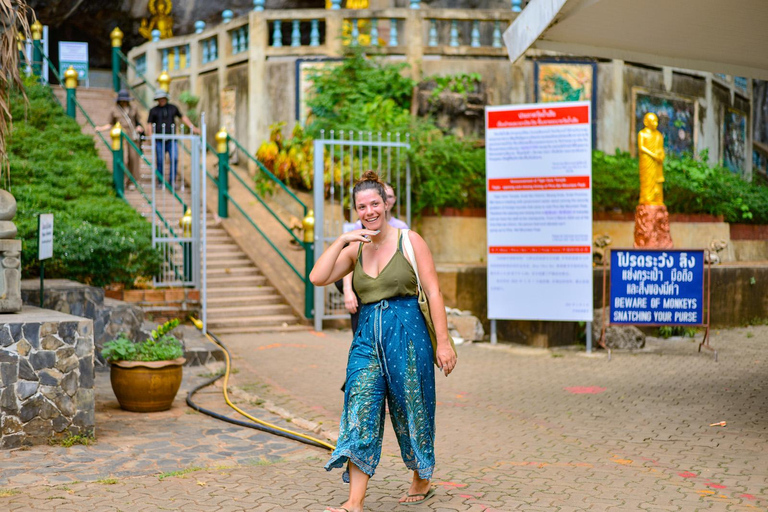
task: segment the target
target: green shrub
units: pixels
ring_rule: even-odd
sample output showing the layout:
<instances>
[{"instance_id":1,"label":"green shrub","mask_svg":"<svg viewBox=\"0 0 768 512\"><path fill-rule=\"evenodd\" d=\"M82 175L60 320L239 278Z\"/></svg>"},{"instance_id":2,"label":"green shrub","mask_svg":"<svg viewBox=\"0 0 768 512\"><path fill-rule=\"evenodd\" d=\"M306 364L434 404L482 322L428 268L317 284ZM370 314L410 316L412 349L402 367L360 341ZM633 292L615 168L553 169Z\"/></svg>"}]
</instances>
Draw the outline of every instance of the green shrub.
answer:
<instances>
[{"instance_id":1,"label":"green shrub","mask_svg":"<svg viewBox=\"0 0 768 512\"><path fill-rule=\"evenodd\" d=\"M151 336L145 340L137 343L128 338L126 334L122 333L114 340L105 343L101 355L109 362L118 361L163 361L176 359L182 357L184 353L183 344L174 336L169 333L180 324L179 319L173 319L161 325L156 329L152 331Z\"/></svg>"},{"instance_id":2,"label":"green shrub","mask_svg":"<svg viewBox=\"0 0 768 512\"><path fill-rule=\"evenodd\" d=\"M768 187L746 182L737 175L719 165L709 166L707 153L702 153L698 160L689 155L667 157L664 166L664 201L671 213L722 215L727 223L768 223ZM618 151L612 156L596 150L593 154L593 211L611 211L634 212L638 201L639 187L638 160L625 152Z\"/></svg>"},{"instance_id":3,"label":"green shrub","mask_svg":"<svg viewBox=\"0 0 768 512\"><path fill-rule=\"evenodd\" d=\"M151 247L151 225L127 204L116 196L113 189L111 173L96 152L93 138L81 133L79 125L67 116L44 86L27 81L29 104L25 106L19 94L15 95L12 102L14 128L9 141L9 151L11 174L11 191L17 199L18 211L15 219L22 245L22 274L25 278L38 276L38 213L54 213L54 257L46 261L46 277L71 279L99 286L119 282L130 287L138 276L153 276L160 267L161 260L158 252Z\"/></svg>"}]
</instances>

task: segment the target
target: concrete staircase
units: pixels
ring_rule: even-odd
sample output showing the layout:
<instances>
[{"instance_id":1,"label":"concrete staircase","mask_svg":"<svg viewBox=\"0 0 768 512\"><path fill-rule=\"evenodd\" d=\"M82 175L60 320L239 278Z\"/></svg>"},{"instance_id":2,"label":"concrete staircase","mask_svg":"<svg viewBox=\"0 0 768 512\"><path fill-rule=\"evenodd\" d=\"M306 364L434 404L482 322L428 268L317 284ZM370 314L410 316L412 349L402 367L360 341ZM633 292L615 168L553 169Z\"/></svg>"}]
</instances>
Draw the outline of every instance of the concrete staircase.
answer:
<instances>
[{"instance_id":1,"label":"concrete staircase","mask_svg":"<svg viewBox=\"0 0 768 512\"><path fill-rule=\"evenodd\" d=\"M283 298L254 263L221 226L217 224L213 216L208 212L206 218L207 240L207 307L208 327L214 334L228 334L302 330L307 328ZM109 112L114 103L114 92L108 89L78 89L78 100L96 125L106 124ZM166 189L159 187L154 191L159 211L176 230L181 205ZM144 217L151 221L151 207L136 187L130 186L125 189L126 200ZM142 162L139 184L151 201L153 184L151 168ZM97 137L95 143L101 157L112 167L112 153ZM77 119L83 127L83 132L97 136L79 111ZM188 183L184 190L176 190L178 194L186 204L191 202ZM151 155L151 146L147 142L142 149L146 155ZM63 101L65 92L57 87L54 92ZM109 142L108 133L103 133Z\"/></svg>"}]
</instances>

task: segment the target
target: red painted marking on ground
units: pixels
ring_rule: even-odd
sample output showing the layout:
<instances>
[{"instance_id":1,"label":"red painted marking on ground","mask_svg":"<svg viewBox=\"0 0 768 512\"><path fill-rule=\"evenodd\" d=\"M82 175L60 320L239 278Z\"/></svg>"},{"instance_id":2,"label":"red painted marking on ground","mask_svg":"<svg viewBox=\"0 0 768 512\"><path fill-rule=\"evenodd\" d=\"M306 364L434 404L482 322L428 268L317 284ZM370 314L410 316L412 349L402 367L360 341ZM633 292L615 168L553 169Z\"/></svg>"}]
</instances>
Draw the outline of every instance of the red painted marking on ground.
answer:
<instances>
[{"instance_id":1,"label":"red painted marking on ground","mask_svg":"<svg viewBox=\"0 0 768 512\"><path fill-rule=\"evenodd\" d=\"M756 500L756 498L754 495L748 494L742 494L737 497L748 499L746 500Z\"/></svg>"},{"instance_id":2,"label":"red painted marking on ground","mask_svg":"<svg viewBox=\"0 0 768 512\"><path fill-rule=\"evenodd\" d=\"M723 485L708 482L704 484L706 485L706 486L717 489L726 489L727 487Z\"/></svg>"},{"instance_id":3,"label":"red painted marking on ground","mask_svg":"<svg viewBox=\"0 0 768 512\"><path fill-rule=\"evenodd\" d=\"M690 472L686 472L688 471L684 472L678 473L678 477L679 476L683 478L693 478L697 477L697 474Z\"/></svg>"},{"instance_id":4,"label":"red painted marking on ground","mask_svg":"<svg viewBox=\"0 0 768 512\"><path fill-rule=\"evenodd\" d=\"M319 337L326 337L326 333L312 330L313 331L310 331L312 335Z\"/></svg>"},{"instance_id":5,"label":"red painted marking on ground","mask_svg":"<svg viewBox=\"0 0 768 512\"><path fill-rule=\"evenodd\" d=\"M576 386L574 387L566 387L563 389L570 393L575 394L599 394L607 390L607 388L596 386Z\"/></svg>"}]
</instances>

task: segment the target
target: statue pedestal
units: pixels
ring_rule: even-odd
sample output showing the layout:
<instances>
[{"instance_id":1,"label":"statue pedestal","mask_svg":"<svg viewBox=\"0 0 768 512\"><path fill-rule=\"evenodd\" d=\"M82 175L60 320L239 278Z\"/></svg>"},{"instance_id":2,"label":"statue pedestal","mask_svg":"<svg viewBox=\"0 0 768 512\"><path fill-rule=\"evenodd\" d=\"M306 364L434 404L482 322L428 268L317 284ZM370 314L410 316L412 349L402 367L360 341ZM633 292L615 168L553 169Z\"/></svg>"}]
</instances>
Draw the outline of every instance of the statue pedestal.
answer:
<instances>
[{"instance_id":1,"label":"statue pedestal","mask_svg":"<svg viewBox=\"0 0 768 512\"><path fill-rule=\"evenodd\" d=\"M673 244L670 233L669 214L665 205L638 205L636 209L635 218L634 243L634 248L673 249Z\"/></svg>"}]
</instances>

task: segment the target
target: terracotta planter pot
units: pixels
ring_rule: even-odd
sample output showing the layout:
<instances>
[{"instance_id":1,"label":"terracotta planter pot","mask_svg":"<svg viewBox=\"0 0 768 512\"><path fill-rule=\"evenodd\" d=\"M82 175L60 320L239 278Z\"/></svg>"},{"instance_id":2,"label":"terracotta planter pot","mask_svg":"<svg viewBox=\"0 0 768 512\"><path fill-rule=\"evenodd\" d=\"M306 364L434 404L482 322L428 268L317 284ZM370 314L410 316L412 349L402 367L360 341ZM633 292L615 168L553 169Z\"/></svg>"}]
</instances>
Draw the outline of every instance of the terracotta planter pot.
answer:
<instances>
[{"instance_id":1,"label":"terracotta planter pot","mask_svg":"<svg viewBox=\"0 0 768 512\"><path fill-rule=\"evenodd\" d=\"M182 366L185 361L184 357L169 361L142 362L138 361L119 361L111 363L110 378L113 390L122 408L129 411L140 412L151 412L162 411L170 409L182 381Z\"/></svg>"}]
</instances>

